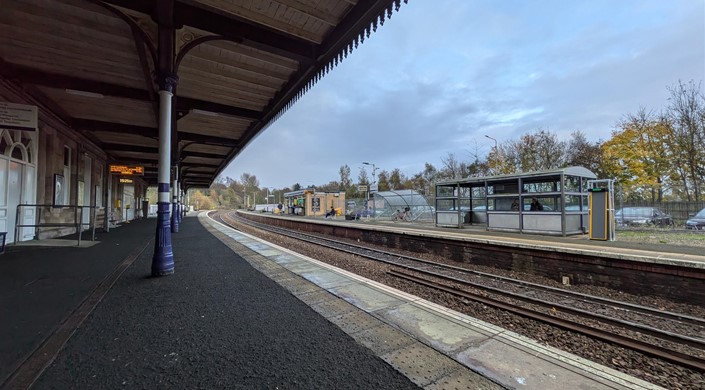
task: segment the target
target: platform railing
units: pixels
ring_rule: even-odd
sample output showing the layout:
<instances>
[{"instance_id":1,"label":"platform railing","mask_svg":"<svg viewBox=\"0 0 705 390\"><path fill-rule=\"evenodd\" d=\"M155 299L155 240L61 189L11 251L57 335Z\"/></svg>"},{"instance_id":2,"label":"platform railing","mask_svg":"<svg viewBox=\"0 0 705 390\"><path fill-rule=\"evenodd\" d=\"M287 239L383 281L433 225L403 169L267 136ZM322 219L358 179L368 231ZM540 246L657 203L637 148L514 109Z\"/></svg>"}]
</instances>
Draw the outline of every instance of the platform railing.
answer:
<instances>
[{"instance_id":1,"label":"platform railing","mask_svg":"<svg viewBox=\"0 0 705 390\"><path fill-rule=\"evenodd\" d=\"M37 234L36 229L46 227L72 227L76 229L77 237L77 245L80 246L82 238L83 227L86 225L91 232L91 241L95 241L95 235L97 212L98 206L65 205L43 204L19 204L16 209L15 224L15 237L14 244L17 245L20 241L19 233L21 228L35 228L35 234ZM42 222L42 213L35 210L44 210L45 209L51 210L60 209L73 209L73 222ZM21 211L28 208L35 208L34 219L35 224L19 224L22 215ZM88 209L90 216L88 222L83 222L84 210Z\"/></svg>"}]
</instances>

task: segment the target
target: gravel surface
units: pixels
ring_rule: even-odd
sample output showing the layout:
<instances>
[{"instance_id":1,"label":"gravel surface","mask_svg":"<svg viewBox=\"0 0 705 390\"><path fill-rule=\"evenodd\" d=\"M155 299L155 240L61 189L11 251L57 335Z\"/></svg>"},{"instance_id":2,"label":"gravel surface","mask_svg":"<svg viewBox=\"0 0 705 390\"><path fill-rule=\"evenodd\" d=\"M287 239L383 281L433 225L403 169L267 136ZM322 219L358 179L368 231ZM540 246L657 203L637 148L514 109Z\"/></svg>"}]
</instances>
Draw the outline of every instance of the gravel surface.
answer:
<instances>
[{"instance_id":1,"label":"gravel surface","mask_svg":"<svg viewBox=\"0 0 705 390\"><path fill-rule=\"evenodd\" d=\"M482 304L462 299L387 275L386 271L390 269L389 265L313 245L256 229L242 224L237 224L238 229L308 256L439 304L463 313L508 329L543 343L575 354L669 389L695 390L705 388L705 375L618 347L591 339L585 336L565 331L531 320L488 307ZM636 296L605 288L592 286L571 286L570 290L579 292L686 314L703 318L705 314L705 308L667 301L661 298ZM542 277L486 267L466 264L462 266L475 270L528 281L560 288L565 288L557 282ZM458 266L458 263L431 255L398 251L399 253Z\"/></svg>"}]
</instances>

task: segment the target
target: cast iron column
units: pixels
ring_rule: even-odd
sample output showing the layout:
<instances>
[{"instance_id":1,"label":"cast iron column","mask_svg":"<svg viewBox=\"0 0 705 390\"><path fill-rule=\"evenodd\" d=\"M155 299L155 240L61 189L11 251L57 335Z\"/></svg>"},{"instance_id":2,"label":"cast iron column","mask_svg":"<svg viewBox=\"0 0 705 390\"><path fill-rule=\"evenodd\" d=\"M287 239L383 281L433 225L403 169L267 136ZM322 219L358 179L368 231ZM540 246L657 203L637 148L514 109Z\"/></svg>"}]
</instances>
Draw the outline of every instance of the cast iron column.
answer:
<instances>
[{"instance_id":1,"label":"cast iron column","mask_svg":"<svg viewBox=\"0 0 705 390\"><path fill-rule=\"evenodd\" d=\"M173 186L172 193L172 203L171 226L171 233L179 233L179 221L178 212L179 214L177 198L178 200L178 168L176 165L174 168Z\"/></svg>"},{"instance_id":2,"label":"cast iron column","mask_svg":"<svg viewBox=\"0 0 705 390\"><path fill-rule=\"evenodd\" d=\"M152 263L152 276L159 276L168 275L174 273L174 261L172 249L169 215L169 198L170 190L169 186L170 172L171 140L170 134L171 130L171 105L172 92L178 80L175 74L159 75L160 95L159 139L158 191L158 200L157 223L155 247Z\"/></svg>"},{"instance_id":3,"label":"cast iron column","mask_svg":"<svg viewBox=\"0 0 705 390\"><path fill-rule=\"evenodd\" d=\"M181 184L179 181L178 186L178 206L179 204L178 212L179 210L178 216L180 224L182 222L183 214L183 194L181 190Z\"/></svg>"}]
</instances>

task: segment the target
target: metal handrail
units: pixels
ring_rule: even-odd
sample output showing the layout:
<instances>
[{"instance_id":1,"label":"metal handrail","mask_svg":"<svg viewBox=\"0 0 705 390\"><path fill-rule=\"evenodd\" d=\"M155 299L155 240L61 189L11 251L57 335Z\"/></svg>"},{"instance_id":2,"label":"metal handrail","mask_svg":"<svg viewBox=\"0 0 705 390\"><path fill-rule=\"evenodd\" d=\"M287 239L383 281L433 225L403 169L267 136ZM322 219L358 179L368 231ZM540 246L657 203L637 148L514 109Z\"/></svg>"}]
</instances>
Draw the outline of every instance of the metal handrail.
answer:
<instances>
[{"instance_id":1,"label":"metal handrail","mask_svg":"<svg viewBox=\"0 0 705 390\"><path fill-rule=\"evenodd\" d=\"M78 241L77 245L80 246L82 236L83 226L88 226L92 231L91 241L95 241L95 223L97 216L97 212L98 206L61 205L49 204L19 204L16 209L15 222L15 235L14 244L17 245L19 241L18 233L20 228L29 227L37 228L44 227L75 227L78 235ZM74 209L74 222L70 223L40 223L40 212L35 213L35 224L19 224L20 212L22 207L49 208L70 208ZM89 223L83 223L84 208L90 209Z\"/></svg>"}]
</instances>

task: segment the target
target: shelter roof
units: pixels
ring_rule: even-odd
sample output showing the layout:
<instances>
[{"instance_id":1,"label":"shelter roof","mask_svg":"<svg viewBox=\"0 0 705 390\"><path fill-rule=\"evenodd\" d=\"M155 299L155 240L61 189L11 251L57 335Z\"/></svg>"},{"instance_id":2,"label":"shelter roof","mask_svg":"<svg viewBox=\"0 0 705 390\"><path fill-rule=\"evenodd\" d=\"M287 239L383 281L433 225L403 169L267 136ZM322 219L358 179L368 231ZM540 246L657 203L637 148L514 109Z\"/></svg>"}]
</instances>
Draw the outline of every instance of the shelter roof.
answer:
<instances>
[{"instance_id":1,"label":"shelter roof","mask_svg":"<svg viewBox=\"0 0 705 390\"><path fill-rule=\"evenodd\" d=\"M429 206L428 201L425 196L414 190L408 189L403 190L395 190L374 192L374 197L382 197L391 207L404 206Z\"/></svg>"},{"instance_id":2,"label":"shelter roof","mask_svg":"<svg viewBox=\"0 0 705 390\"><path fill-rule=\"evenodd\" d=\"M0 30L3 40L0 50L0 83L12 85L30 95L33 101L47 109L58 119L80 132L104 151L111 162L145 165L146 179L156 185L158 156L158 105L157 64L163 63L160 34L167 28L175 29L173 61L178 78L174 101L176 137L172 141L173 158L178 158L185 187L209 186L230 162L262 131L279 117L315 83L348 55L400 7L401 0L261 0L239 1L209 0L61 0L4 0L0 17Z\"/></svg>"},{"instance_id":3,"label":"shelter roof","mask_svg":"<svg viewBox=\"0 0 705 390\"><path fill-rule=\"evenodd\" d=\"M586 168L579 166L573 166L548 170L524 172L520 173L499 175L479 177L469 177L461 179L455 179L439 181L435 184L440 185L463 183L469 184L474 183L496 182L503 181L515 180L520 178L525 179L539 179L543 177L558 177L562 175L581 177L589 179L596 179L596 175L591 171Z\"/></svg>"}]
</instances>

